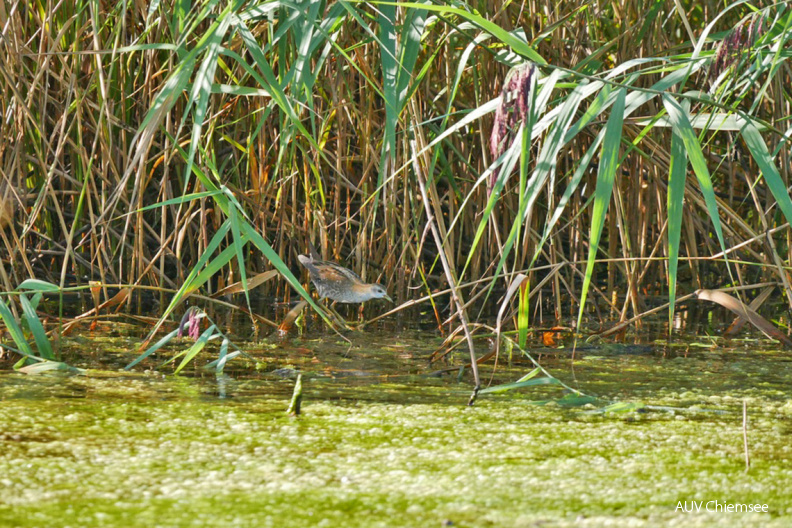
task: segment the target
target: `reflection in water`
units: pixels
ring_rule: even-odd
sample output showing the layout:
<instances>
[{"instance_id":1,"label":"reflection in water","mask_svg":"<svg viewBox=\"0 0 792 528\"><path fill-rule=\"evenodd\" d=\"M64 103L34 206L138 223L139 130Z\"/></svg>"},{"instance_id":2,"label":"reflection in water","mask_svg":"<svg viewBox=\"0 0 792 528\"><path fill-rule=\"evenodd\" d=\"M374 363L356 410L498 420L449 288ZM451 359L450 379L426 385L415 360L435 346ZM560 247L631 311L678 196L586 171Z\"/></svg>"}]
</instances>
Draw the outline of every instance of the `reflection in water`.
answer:
<instances>
[{"instance_id":1,"label":"reflection in water","mask_svg":"<svg viewBox=\"0 0 792 528\"><path fill-rule=\"evenodd\" d=\"M218 399L225 399L227 396L227 388L231 379L227 374L223 373L216 373L216 377L218 393Z\"/></svg>"}]
</instances>

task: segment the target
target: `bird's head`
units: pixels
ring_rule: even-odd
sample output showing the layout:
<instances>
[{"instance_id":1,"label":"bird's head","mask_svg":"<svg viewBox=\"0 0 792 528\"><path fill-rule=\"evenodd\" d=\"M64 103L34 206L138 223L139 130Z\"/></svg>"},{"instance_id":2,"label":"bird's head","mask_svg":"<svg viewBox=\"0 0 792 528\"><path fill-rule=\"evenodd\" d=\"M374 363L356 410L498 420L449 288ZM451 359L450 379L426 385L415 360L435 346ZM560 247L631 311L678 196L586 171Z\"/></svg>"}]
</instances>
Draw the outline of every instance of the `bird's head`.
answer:
<instances>
[{"instance_id":1,"label":"bird's head","mask_svg":"<svg viewBox=\"0 0 792 528\"><path fill-rule=\"evenodd\" d=\"M388 296L387 292L384 287L378 284L371 284L369 292L370 292L371 298L384 298L393 303L393 300Z\"/></svg>"}]
</instances>

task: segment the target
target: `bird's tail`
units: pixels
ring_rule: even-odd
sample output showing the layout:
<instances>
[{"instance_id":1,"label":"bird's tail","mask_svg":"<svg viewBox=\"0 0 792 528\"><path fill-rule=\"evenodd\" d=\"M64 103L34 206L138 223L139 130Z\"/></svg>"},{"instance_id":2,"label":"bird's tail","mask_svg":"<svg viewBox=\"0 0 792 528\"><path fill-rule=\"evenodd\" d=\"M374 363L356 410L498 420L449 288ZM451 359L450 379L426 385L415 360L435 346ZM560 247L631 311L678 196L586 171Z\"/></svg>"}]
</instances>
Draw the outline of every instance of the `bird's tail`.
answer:
<instances>
[{"instance_id":1,"label":"bird's tail","mask_svg":"<svg viewBox=\"0 0 792 528\"><path fill-rule=\"evenodd\" d=\"M310 254L310 256L313 260L317 260L317 261L321 260L321 257L315 247L310 240L308 242Z\"/></svg>"}]
</instances>

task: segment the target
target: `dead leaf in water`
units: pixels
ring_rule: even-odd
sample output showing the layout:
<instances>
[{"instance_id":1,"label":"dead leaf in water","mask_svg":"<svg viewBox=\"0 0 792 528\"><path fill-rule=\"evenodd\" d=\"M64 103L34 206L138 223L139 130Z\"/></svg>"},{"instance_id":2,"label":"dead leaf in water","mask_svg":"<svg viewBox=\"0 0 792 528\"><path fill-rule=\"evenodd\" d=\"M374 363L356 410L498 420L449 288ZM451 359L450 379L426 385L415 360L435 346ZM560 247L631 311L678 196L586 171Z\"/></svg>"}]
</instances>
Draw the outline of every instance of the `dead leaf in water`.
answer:
<instances>
[{"instance_id":1,"label":"dead leaf in water","mask_svg":"<svg viewBox=\"0 0 792 528\"><path fill-rule=\"evenodd\" d=\"M745 319L770 338L779 341L788 347L792 347L792 340L783 333L772 324L738 299L722 291L716 290L699 290L694 293L698 299L714 302L728 309L739 316Z\"/></svg>"}]
</instances>

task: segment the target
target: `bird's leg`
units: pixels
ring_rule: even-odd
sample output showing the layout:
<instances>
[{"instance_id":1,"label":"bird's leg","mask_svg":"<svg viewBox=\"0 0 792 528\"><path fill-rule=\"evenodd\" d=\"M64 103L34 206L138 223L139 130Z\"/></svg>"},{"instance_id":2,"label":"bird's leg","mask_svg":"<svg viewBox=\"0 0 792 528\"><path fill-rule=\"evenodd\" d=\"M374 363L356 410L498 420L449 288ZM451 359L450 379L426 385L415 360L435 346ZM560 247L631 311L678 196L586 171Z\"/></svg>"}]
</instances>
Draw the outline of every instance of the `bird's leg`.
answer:
<instances>
[{"instance_id":1,"label":"bird's leg","mask_svg":"<svg viewBox=\"0 0 792 528\"><path fill-rule=\"evenodd\" d=\"M346 327L349 330L358 331L362 331L366 323L365 318L364 320L362 308L363 305L361 304L358 321L354 323L343 318L341 318L345 321ZM338 303L334 302L333 306Z\"/></svg>"},{"instance_id":2,"label":"bird's leg","mask_svg":"<svg viewBox=\"0 0 792 528\"><path fill-rule=\"evenodd\" d=\"M336 303L335 301L327 306L328 313L332 315L335 320L334 322L342 328L346 330L355 330L350 327L346 320L336 311L334 307Z\"/></svg>"}]
</instances>

